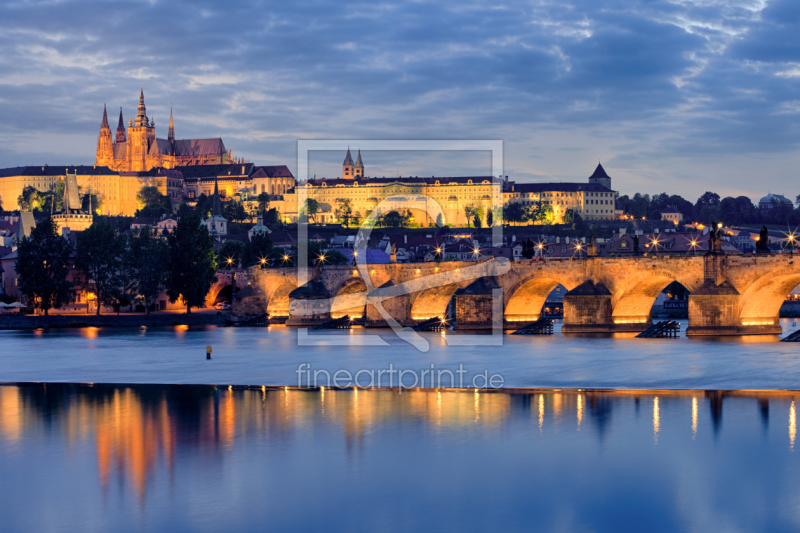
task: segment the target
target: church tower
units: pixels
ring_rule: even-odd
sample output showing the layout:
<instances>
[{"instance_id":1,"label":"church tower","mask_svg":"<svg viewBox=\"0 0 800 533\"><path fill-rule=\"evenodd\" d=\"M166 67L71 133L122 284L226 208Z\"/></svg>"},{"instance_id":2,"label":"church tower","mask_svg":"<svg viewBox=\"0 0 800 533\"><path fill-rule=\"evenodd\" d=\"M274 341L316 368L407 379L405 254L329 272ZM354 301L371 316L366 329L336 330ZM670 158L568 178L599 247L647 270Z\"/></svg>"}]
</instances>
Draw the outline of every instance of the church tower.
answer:
<instances>
[{"instance_id":1,"label":"church tower","mask_svg":"<svg viewBox=\"0 0 800 533\"><path fill-rule=\"evenodd\" d=\"M354 176L354 163L349 148L348 148L345 159L343 163L342 178L345 179L352 179Z\"/></svg>"},{"instance_id":2,"label":"church tower","mask_svg":"<svg viewBox=\"0 0 800 533\"><path fill-rule=\"evenodd\" d=\"M589 178L589 183L594 183L599 184L611 190L611 178L606 172L599 162L593 174Z\"/></svg>"},{"instance_id":3,"label":"church tower","mask_svg":"<svg viewBox=\"0 0 800 533\"><path fill-rule=\"evenodd\" d=\"M126 142L127 138L126 130L125 129L122 111L122 109L120 106L120 112L118 125L116 133L115 143L122 143Z\"/></svg>"},{"instance_id":4,"label":"church tower","mask_svg":"<svg viewBox=\"0 0 800 533\"><path fill-rule=\"evenodd\" d=\"M170 110L170 116L168 134L168 140L170 144L174 147L175 139L174 128L172 108Z\"/></svg>"},{"instance_id":5,"label":"church tower","mask_svg":"<svg viewBox=\"0 0 800 533\"><path fill-rule=\"evenodd\" d=\"M354 178L362 178L364 175L364 167L359 149L356 162L354 168Z\"/></svg>"},{"instance_id":6,"label":"church tower","mask_svg":"<svg viewBox=\"0 0 800 533\"><path fill-rule=\"evenodd\" d=\"M146 115L146 108L144 102L143 87L140 94L137 116L134 123L129 126L129 138L127 144L127 171L144 171L155 165L148 166L147 157L151 150L151 146L155 143L155 128L154 121L151 122Z\"/></svg>"},{"instance_id":7,"label":"church tower","mask_svg":"<svg viewBox=\"0 0 800 533\"><path fill-rule=\"evenodd\" d=\"M111 132L108 122L106 107L104 104L104 111L98 140L96 156L96 165L107 166L113 165L113 150Z\"/></svg>"}]
</instances>

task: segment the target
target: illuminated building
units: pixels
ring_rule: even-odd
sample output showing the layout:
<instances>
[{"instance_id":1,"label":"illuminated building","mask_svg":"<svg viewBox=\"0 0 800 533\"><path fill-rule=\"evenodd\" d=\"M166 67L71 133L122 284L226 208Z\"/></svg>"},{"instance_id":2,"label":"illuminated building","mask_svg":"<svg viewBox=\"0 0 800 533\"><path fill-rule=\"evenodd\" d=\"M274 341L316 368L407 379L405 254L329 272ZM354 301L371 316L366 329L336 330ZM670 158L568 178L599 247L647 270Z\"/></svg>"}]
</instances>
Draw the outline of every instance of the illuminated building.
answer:
<instances>
[{"instance_id":1,"label":"illuminated building","mask_svg":"<svg viewBox=\"0 0 800 533\"><path fill-rule=\"evenodd\" d=\"M171 112L167 139L157 139L155 131L155 121L147 116L142 89L140 94L136 120L129 120L127 133L125 129L121 108L115 139L113 141L105 107L97 144L96 165L108 167L113 170L126 172L146 171L157 167L172 168L189 165L212 164L225 164L232 160L231 153L227 151L221 138L175 140L173 116Z\"/></svg>"}]
</instances>

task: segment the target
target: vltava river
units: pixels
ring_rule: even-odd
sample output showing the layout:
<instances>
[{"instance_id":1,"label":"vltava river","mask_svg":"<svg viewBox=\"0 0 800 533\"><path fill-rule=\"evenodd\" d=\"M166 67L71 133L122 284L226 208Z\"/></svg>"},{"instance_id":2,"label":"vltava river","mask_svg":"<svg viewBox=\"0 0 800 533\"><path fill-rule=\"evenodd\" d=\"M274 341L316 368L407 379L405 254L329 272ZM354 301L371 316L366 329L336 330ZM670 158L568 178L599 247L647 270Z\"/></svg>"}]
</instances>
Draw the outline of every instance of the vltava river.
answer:
<instances>
[{"instance_id":1,"label":"vltava river","mask_svg":"<svg viewBox=\"0 0 800 533\"><path fill-rule=\"evenodd\" d=\"M447 343L461 337L459 333L421 333L430 344L428 352L419 351L387 330L338 330L321 332L348 342L344 345L317 345L298 342L298 330L281 326L247 329L211 327L195 329L182 326L171 328L132 329L120 328L99 328L0 331L0 382L194 383L207 384L298 385L298 366L332 375L339 369L354 374L361 370L381 371L389 367L418 373L431 367L456 371L462 364L468 379L482 373L502 375L504 387L647 388L696 389L800 389L800 343L779 343L776 336L712 338L634 339L632 334L597 337L555 334L547 336L502 336L502 346L459 346ZM366 337L378 334L386 341L384 346L364 345ZM785 334L795 330L791 320L781 320ZM210 345L213 351L211 360L206 360L206 349ZM313 342L319 332L312 332L308 340ZM389 385L385 376L381 384Z\"/></svg>"},{"instance_id":2,"label":"vltava river","mask_svg":"<svg viewBox=\"0 0 800 533\"><path fill-rule=\"evenodd\" d=\"M0 386L0 511L3 531L312 531L793 531L800 529L800 469L796 422L800 394L773 392L532 391L524 393L458 391L306 390L201 386L28 384Z\"/></svg>"}]
</instances>

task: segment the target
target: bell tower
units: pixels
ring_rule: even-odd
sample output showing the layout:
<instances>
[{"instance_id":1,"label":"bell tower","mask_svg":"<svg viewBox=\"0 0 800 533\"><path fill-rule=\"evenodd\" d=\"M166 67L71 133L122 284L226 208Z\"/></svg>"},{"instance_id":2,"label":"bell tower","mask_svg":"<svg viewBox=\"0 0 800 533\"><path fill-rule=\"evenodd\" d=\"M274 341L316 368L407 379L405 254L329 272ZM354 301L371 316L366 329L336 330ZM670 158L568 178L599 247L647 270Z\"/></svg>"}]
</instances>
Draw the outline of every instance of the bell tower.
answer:
<instances>
[{"instance_id":1,"label":"bell tower","mask_svg":"<svg viewBox=\"0 0 800 533\"><path fill-rule=\"evenodd\" d=\"M106 106L104 104L104 111L98 140L95 165L108 166L113 167L113 149L111 131L108 123Z\"/></svg>"},{"instance_id":2,"label":"bell tower","mask_svg":"<svg viewBox=\"0 0 800 533\"><path fill-rule=\"evenodd\" d=\"M149 120L146 114L146 108L144 103L143 88L141 89L136 120L131 124L129 124L129 136L127 144L128 171L144 171L149 170L147 160L151 145L155 143L155 128L154 123Z\"/></svg>"},{"instance_id":3,"label":"bell tower","mask_svg":"<svg viewBox=\"0 0 800 533\"><path fill-rule=\"evenodd\" d=\"M354 171L353 178L362 178L364 175L364 167L359 149L356 162L354 167Z\"/></svg>"},{"instance_id":4,"label":"bell tower","mask_svg":"<svg viewBox=\"0 0 800 533\"><path fill-rule=\"evenodd\" d=\"M349 148L348 148L345 159L343 163L342 178L345 179L354 179L354 163Z\"/></svg>"}]
</instances>

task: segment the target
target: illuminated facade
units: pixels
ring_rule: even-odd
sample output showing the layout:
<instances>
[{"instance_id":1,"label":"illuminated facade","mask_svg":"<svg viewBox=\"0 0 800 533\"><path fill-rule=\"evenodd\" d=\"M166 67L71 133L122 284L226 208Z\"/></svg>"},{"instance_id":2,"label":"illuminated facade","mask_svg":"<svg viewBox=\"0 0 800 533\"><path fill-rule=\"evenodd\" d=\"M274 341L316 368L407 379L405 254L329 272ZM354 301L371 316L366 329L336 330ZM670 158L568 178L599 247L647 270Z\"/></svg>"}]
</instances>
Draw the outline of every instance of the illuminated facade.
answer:
<instances>
[{"instance_id":1,"label":"illuminated facade","mask_svg":"<svg viewBox=\"0 0 800 533\"><path fill-rule=\"evenodd\" d=\"M586 220L615 220L615 191L610 189L611 180L600 163L587 183L518 183L495 179L490 176L464 177L430 177L364 178L364 167L360 152L355 164L348 149L343 165L343 179L311 179L298 186L298 190L319 203L320 209L315 220L320 223L330 223L338 221L335 212L341 200L350 199L353 217L363 218L374 210L382 201L389 200L382 206L383 214L394 210L405 216L410 210L416 223L423 226L435 223L435 218L426 214L432 205L440 205L443 215L443 223L458 227L472 224L465 213L468 207L481 207L484 216L496 206L517 202L527 207L544 201L553 207L554 223L563 223L566 211L570 209ZM294 220L297 212L296 201L304 195L299 193L297 198L286 198L283 214ZM294 201L294 210L290 205Z\"/></svg>"},{"instance_id":2,"label":"illuminated facade","mask_svg":"<svg viewBox=\"0 0 800 533\"><path fill-rule=\"evenodd\" d=\"M155 131L155 121L147 117L142 89L140 95L136 121L129 120L127 133L125 129L121 108L116 134L113 140L105 106L97 145L96 165L106 166L113 170L126 172L147 171L156 167L171 168L189 165L224 164L231 160L231 154L227 151L221 138L176 140L172 112L170 110L170 119L167 139L157 139Z\"/></svg>"},{"instance_id":3,"label":"illuminated facade","mask_svg":"<svg viewBox=\"0 0 800 533\"><path fill-rule=\"evenodd\" d=\"M94 166L30 166L0 169L0 199L5 210L20 210L18 200L25 187L31 186L41 193L55 191L60 181L64 183L68 173L76 176L79 195L94 194L102 203L98 206L93 206L93 214L133 216L137 208L136 196L141 188L149 183L152 176L141 177L137 174L119 174L106 167Z\"/></svg>"}]
</instances>

